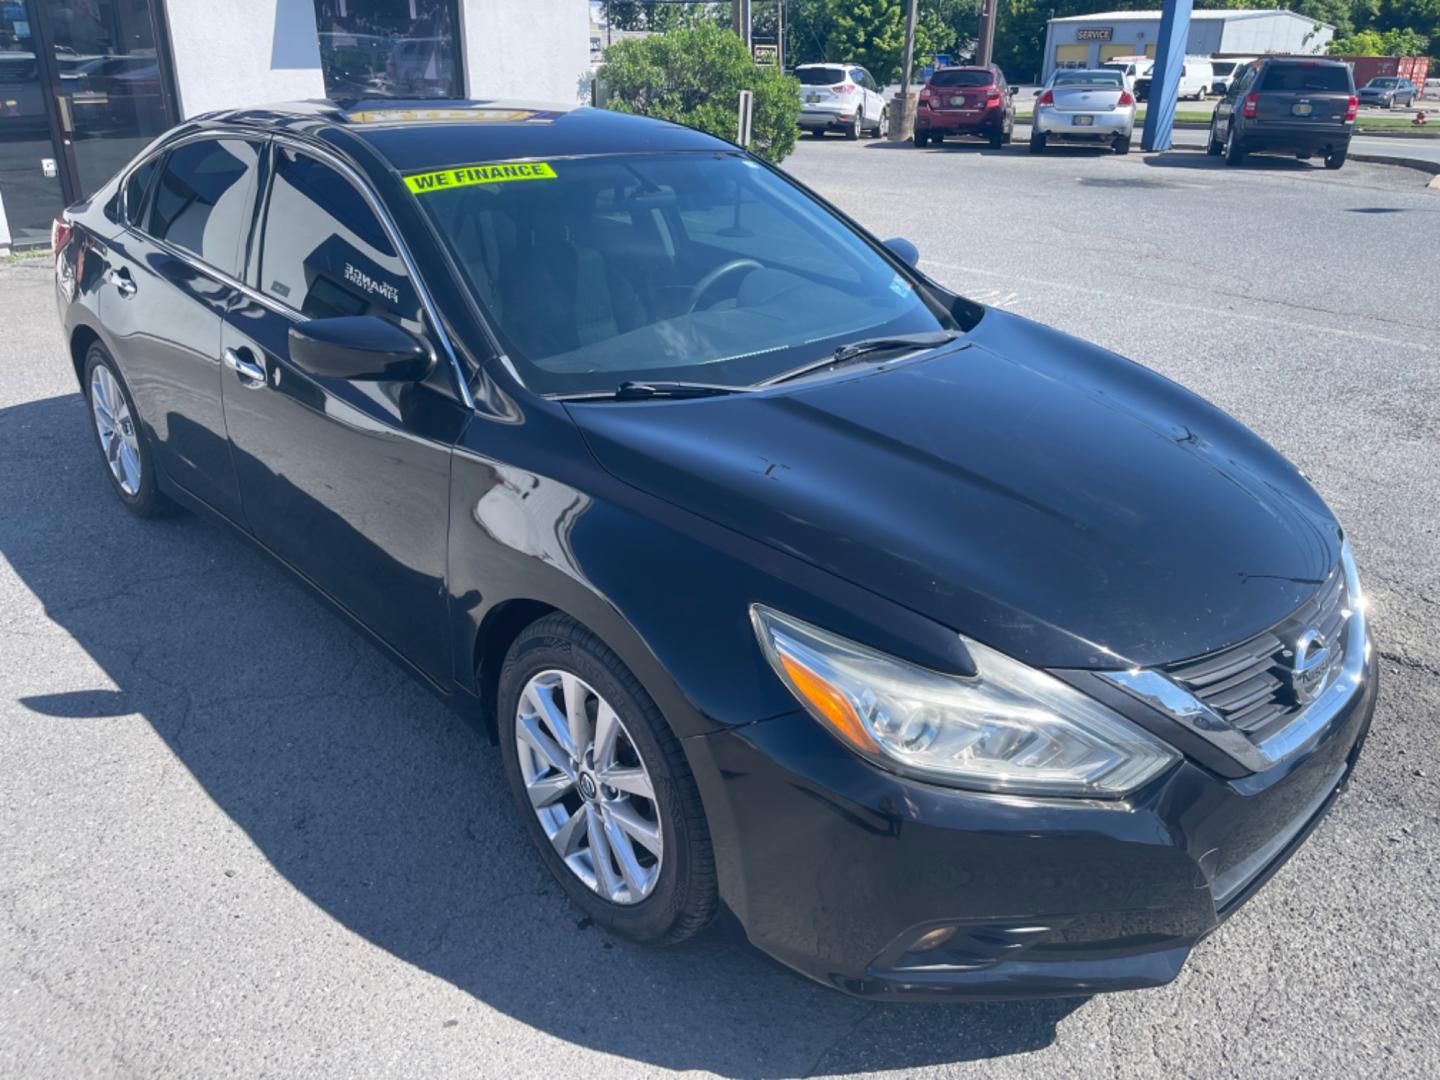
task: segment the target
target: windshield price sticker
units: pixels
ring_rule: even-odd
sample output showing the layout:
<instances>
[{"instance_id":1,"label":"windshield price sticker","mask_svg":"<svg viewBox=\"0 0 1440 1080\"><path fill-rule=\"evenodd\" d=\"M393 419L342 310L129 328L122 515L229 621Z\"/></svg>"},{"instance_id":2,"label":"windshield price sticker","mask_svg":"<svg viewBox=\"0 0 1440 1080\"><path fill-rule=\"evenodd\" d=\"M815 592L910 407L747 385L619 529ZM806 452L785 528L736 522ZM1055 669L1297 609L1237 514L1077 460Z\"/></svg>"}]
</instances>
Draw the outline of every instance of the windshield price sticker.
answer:
<instances>
[{"instance_id":1,"label":"windshield price sticker","mask_svg":"<svg viewBox=\"0 0 1440 1080\"><path fill-rule=\"evenodd\" d=\"M481 184L527 180L554 179L558 176L549 164L542 162L460 167L406 176L405 183L411 192L419 194Z\"/></svg>"}]
</instances>

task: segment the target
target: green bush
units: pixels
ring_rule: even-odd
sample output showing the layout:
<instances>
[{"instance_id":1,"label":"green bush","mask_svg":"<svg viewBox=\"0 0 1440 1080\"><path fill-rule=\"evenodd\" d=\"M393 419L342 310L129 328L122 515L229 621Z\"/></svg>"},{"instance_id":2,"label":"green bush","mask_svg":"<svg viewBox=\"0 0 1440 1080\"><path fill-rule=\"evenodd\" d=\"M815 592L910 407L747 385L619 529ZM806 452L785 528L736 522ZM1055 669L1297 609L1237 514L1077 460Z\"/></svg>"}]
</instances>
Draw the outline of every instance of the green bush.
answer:
<instances>
[{"instance_id":1,"label":"green bush","mask_svg":"<svg viewBox=\"0 0 1440 1080\"><path fill-rule=\"evenodd\" d=\"M770 67L756 67L737 34L710 23L702 22L646 38L621 41L608 48L599 75L609 94L608 108L677 122L734 142L737 133L739 92L745 89L753 91L752 140L748 149L776 163L794 150L801 102L798 81Z\"/></svg>"}]
</instances>

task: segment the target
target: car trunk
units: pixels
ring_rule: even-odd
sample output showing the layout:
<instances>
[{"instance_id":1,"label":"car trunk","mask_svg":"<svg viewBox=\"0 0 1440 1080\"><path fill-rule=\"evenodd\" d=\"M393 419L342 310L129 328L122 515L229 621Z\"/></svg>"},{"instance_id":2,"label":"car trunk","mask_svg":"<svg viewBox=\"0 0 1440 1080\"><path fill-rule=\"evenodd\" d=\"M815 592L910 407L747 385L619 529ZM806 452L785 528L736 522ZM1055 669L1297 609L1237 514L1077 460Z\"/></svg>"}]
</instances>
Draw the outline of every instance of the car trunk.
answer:
<instances>
[{"instance_id":1,"label":"car trunk","mask_svg":"<svg viewBox=\"0 0 1440 1080\"><path fill-rule=\"evenodd\" d=\"M1055 108L1060 111L1086 113L1111 111L1117 107L1122 91L1120 87L1073 86L1052 88L1052 97Z\"/></svg>"},{"instance_id":2,"label":"car trunk","mask_svg":"<svg viewBox=\"0 0 1440 1080\"><path fill-rule=\"evenodd\" d=\"M932 87L931 108L939 111L954 110L970 110L983 109L986 105L989 95L995 91L988 87L970 87L953 86L949 87Z\"/></svg>"},{"instance_id":3,"label":"car trunk","mask_svg":"<svg viewBox=\"0 0 1440 1080\"><path fill-rule=\"evenodd\" d=\"M1255 117L1260 123L1280 123L1297 126L1344 124L1352 92L1348 73L1344 68L1315 65L1275 65L1266 74L1257 94Z\"/></svg>"}]
</instances>

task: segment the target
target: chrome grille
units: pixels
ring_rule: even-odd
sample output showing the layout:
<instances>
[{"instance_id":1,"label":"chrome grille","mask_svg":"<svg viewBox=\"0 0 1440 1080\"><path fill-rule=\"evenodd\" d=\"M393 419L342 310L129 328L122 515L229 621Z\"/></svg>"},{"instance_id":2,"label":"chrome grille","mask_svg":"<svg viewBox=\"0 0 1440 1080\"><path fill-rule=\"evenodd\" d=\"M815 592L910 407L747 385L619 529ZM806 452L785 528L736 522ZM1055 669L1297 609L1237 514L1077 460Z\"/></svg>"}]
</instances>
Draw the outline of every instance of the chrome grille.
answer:
<instances>
[{"instance_id":1,"label":"chrome grille","mask_svg":"<svg viewBox=\"0 0 1440 1080\"><path fill-rule=\"evenodd\" d=\"M1332 681L1343 665L1347 638L1345 624L1350 615L1343 575L1337 570L1323 587L1294 614L1270 629L1225 650L1165 666L1164 672L1242 733L1258 742L1285 726L1306 706L1293 692L1289 675L1293 668L1295 640L1308 629L1317 630L1332 650L1327 672L1316 693Z\"/></svg>"}]
</instances>

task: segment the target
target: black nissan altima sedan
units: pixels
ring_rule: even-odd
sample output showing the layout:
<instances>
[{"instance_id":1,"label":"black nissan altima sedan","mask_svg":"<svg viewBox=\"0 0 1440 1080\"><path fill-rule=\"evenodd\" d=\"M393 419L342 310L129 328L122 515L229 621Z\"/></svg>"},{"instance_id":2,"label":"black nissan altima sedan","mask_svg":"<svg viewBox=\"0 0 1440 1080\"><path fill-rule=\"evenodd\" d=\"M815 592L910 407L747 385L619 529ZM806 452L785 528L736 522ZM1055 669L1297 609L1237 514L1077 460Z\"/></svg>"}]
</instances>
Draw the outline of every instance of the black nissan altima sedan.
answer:
<instances>
[{"instance_id":1,"label":"black nissan altima sedan","mask_svg":"<svg viewBox=\"0 0 1440 1080\"><path fill-rule=\"evenodd\" d=\"M1300 473L1250 431L1177 385L1108 351L952 293L917 269L913 244L875 239L816 194L743 150L692 129L612 112L461 102L320 103L209 115L169 132L53 229L65 341L114 493L141 517L176 504L227 522L269 552L498 743L515 803L542 859L583 913L622 937L661 944L696 934L725 903L758 947L811 977L856 995L909 998L1069 995L1158 985L1300 845L1348 780L1373 713L1377 684L1359 579L1343 529Z\"/></svg>"}]
</instances>

